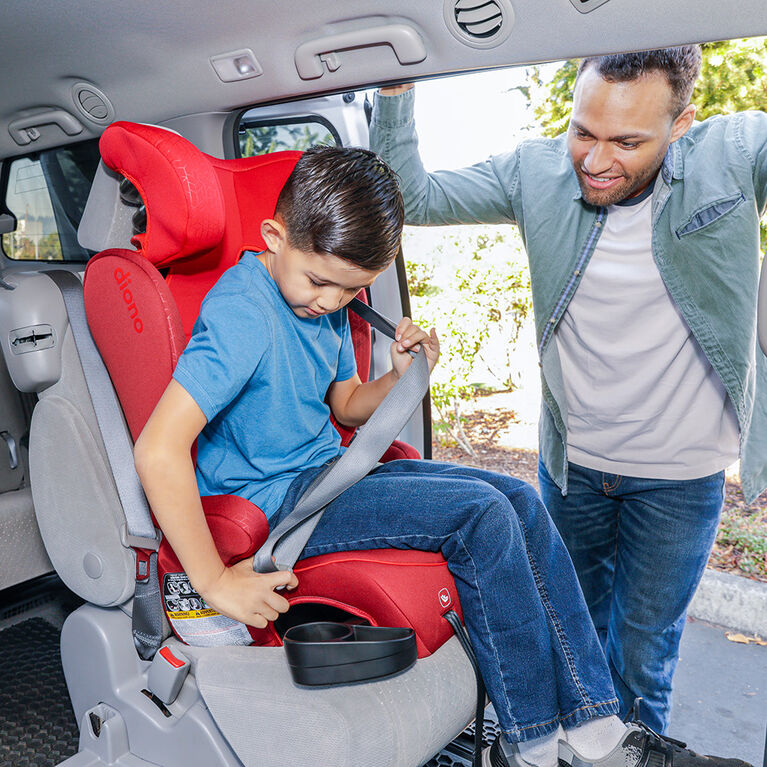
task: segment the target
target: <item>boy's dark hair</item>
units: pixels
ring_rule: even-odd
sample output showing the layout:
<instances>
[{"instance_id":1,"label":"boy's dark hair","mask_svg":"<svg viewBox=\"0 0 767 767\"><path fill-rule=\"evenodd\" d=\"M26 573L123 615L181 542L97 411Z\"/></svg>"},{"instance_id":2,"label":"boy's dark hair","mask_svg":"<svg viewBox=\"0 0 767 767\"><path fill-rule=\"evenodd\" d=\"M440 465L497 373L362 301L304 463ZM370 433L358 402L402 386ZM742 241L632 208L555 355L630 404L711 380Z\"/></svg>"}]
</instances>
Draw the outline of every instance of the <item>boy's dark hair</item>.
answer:
<instances>
[{"instance_id":1,"label":"boy's dark hair","mask_svg":"<svg viewBox=\"0 0 767 767\"><path fill-rule=\"evenodd\" d=\"M689 103L695 83L700 73L702 56L700 44L629 53L584 58L580 63L578 70L578 76L589 66L594 66L601 77L609 82L623 82L637 79L648 73L656 71L661 72L665 75L672 90L671 113L675 119Z\"/></svg>"},{"instance_id":2,"label":"boy's dark hair","mask_svg":"<svg viewBox=\"0 0 767 767\"><path fill-rule=\"evenodd\" d=\"M280 214L285 224L289 243L300 250L333 255L370 271L377 271L386 267L398 254L404 218L404 207L396 174L373 152L358 148L319 146L305 151L294 168L278 198L275 214Z\"/></svg>"}]
</instances>

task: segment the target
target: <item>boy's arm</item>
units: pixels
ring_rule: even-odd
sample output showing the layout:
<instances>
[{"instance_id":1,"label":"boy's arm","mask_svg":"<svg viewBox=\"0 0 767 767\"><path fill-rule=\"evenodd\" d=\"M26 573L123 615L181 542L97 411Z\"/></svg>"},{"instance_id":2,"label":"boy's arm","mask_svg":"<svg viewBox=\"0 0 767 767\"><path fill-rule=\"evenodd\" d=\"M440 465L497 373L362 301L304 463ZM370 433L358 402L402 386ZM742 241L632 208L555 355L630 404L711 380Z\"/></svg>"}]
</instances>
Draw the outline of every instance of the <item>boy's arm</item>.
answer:
<instances>
[{"instance_id":1,"label":"boy's arm","mask_svg":"<svg viewBox=\"0 0 767 767\"><path fill-rule=\"evenodd\" d=\"M266 627L267 620L273 620L288 609L287 601L273 591L276 586L296 587L298 581L292 572L281 572L262 575L252 571L252 557L228 568L220 558L206 521L199 496L191 454L192 445L206 423L206 417L191 395L173 378L136 442L134 451L136 467L155 517L195 588L210 606L227 616L258 628Z\"/></svg>"},{"instance_id":2,"label":"boy's arm","mask_svg":"<svg viewBox=\"0 0 767 767\"><path fill-rule=\"evenodd\" d=\"M337 420L346 426L359 426L365 423L373 412L403 374L412 361L409 351L418 352L422 343L426 353L430 373L436 364L440 352L438 339L434 329L427 333L411 322L410 318L403 318L397 327L395 341L391 347L392 369L379 378L364 384L356 374L348 380L335 382L328 388L328 404Z\"/></svg>"}]
</instances>

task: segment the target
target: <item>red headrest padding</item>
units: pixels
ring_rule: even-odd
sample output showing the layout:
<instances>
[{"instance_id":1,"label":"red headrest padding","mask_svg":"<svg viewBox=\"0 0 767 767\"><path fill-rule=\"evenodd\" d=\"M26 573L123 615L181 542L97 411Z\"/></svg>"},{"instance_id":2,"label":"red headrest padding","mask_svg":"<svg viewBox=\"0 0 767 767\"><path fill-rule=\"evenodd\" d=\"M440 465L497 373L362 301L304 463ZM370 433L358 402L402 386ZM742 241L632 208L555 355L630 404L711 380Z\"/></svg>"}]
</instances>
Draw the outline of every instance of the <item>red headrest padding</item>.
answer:
<instances>
[{"instance_id":1,"label":"red headrest padding","mask_svg":"<svg viewBox=\"0 0 767 767\"><path fill-rule=\"evenodd\" d=\"M216 172L223 196L226 213L226 227L222 240L214 249L191 260L174 263L167 277L168 284L177 302L185 331L189 337L203 298L225 270L237 263L243 250L260 251L266 249L260 231L262 220L273 217L279 194L302 152L290 151L233 160L222 160L204 155Z\"/></svg>"},{"instance_id":2,"label":"red headrest padding","mask_svg":"<svg viewBox=\"0 0 767 767\"><path fill-rule=\"evenodd\" d=\"M124 412L132 437L136 440L170 380L177 361L186 344L179 314L165 281L159 273L141 254L123 250L108 250L95 255L87 265L84 283L84 296L87 318L91 333L108 370Z\"/></svg>"},{"instance_id":3,"label":"red headrest padding","mask_svg":"<svg viewBox=\"0 0 767 767\"><path fill-rule=\"evenodd\" d=\"M133 236L132 241L145 257L159 268L177 259L191 256L211 249L222 240L225 226L225 206L217 175L206 156L184 138L166 129L134 123L115 122L104 131L99 144L101 155L107 166L129 179L139 191L147 209L147 232Z\"/></svg>"}]
</instances>

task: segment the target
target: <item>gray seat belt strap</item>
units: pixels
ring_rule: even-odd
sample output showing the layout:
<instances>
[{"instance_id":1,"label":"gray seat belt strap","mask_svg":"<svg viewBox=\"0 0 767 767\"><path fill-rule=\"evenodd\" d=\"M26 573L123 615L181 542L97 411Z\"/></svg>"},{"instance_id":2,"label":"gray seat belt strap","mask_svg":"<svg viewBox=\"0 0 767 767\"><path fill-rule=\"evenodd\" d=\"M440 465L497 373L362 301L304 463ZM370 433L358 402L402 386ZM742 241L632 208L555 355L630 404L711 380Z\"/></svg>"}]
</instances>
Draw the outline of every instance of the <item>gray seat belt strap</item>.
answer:
<instances>
[{"instance_id":1,"label":"gray seat belt strap","mask_svg":"<svg viewBox=\"0 0 767 767\"><path fill-rule=\"evenodd\" d=\"M61 291L79 358L126 521L125 529L121 533L122 543L133 548L153 551L149 557L142 557L137 550L136 590L133 605L133 623L134 641L141 657L151 657L162 641L163 627L163 614L157 579L156 558L159 541L144 492L134 466L132 444L117 396L106 368L90 333L84 306L83 287L78 277L69 271L56 271L46 272Z\"/></svg>"},{"instance_id":2,"label":"gray seat belt strap","mask_svg":"<svg viewBox=\"0 0 767 767\"><path fill-rule=\"evenodd\" d=\"M312 483L298 501L293 511L272 530L263 546L257 551L254 560L254 570L264 573L284 569L291 569L302 553L327 504L369 473L377 464L379 459L400 432L414 411L419 406L429 388L429 371L425 350L421 348L404 374L382 401L343 454L327 467ZM395 325L363 303L357 302L364 308L364 319L393 338ZM349 305L354 311L362 316L357 305Z\"/></svg>"}]
</instances>

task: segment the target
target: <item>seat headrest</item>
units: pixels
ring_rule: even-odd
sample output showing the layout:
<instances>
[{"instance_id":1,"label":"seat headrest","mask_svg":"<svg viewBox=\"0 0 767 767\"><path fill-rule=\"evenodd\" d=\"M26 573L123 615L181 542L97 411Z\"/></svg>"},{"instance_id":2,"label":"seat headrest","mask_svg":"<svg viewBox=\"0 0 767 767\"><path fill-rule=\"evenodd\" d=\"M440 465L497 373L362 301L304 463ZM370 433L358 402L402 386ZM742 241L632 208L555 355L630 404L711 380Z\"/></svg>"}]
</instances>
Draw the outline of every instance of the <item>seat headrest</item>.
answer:
<instances>
[{"instance_id":1,"label":"seat headrest","mask_svg":"<svg viewBox=\"0 0 767 767\"><path fill-rule=\"evenodd\" d=\"M83 247L96 251L137 248L137 253L158 268L167 267L166 280L181 315L184 331L189 338L203 298L223 272L236 263L244 250L262 251L265 247L261 233L261 220L273 216L280 192L301 155L301 151L284 151L236 159L220 159L204 153L178 134L165 128L129 122L116 122L107 128L99 141L102 157L78 231L78 240ZM136 222L135 216L141 216L133 195L124 193L120 182L126 177L139 193L146 215L146 224ZM135 235L137 225L146 230Z\"/></svg>"},{"instance_id":2,"label":"seat headrest","mask_svg":"<svg viewBox=\"0 0 767 767\"><path fill-rule=\"evenodd\" d=\"M102 158L108 167L129 179L139 191L147 209L147 230L132 237L131 242L149 261L159 268L209 250L222 241L225 225L225 204L218 177L208 157L180 135L160 127L126 122L115 122L104 131L99 144Z\"/></svg>"}]
</instances>

